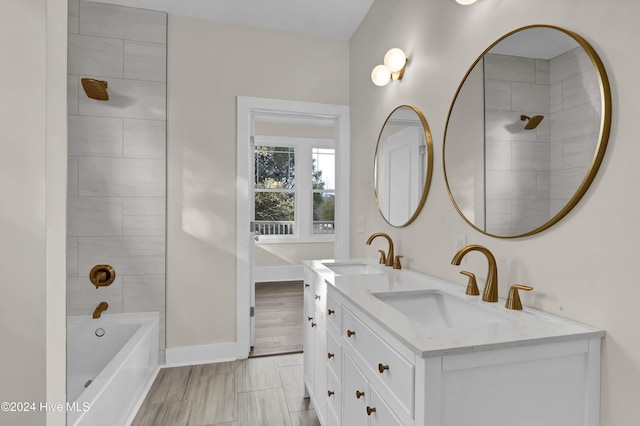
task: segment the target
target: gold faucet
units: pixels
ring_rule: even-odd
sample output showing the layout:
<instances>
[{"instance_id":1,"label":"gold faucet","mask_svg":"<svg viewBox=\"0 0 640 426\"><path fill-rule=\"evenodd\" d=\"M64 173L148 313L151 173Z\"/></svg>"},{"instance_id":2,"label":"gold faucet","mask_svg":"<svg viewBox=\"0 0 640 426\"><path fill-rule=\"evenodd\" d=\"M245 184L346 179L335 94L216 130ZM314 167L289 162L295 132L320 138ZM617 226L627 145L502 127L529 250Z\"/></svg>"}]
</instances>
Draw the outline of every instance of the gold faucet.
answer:
<instances>
[{"instance_id":1,"label":"gold faucet","mask_svg":"<svg viewBox=\"0 0 640 426\"><path fill-rule=\"evenodd\" d=\"M488 274L483 293L482 300L486 302L498 302L498 275L496 261L492 253L485 247L478 245L468 245L457 252L451 262L454 265L459 265L466 254L471 251L478 251L482 253L487 257L488 263Z\"/></svg>"},{"instance_id":2,"label":"gold faucet","mask_svg":"<svg viewBox=\"0 0 640 426\"><path fill-rule=\"evenodd\" d=\"M390 236L382 232L378 232L371 235L365 244L370 245L375 238L380 236L386 238L389 244L389 248L387 253L386 260L384 263L387 266L393 266L395 257L394 254L394 249L393 242ZM383 259L381 255L381 264Z\"/></svg>"},{"instance_id":3,"label":"gold faucet","mask_svg":"<svg viewBox=\"0 0 640 426\"><path fill-rule=\"evenodd\" d=\"M97 319L101 317L102 312L107 310L108 308L108 303L103 301L102 303L101 301L94 311L93 315L93 319Z\"/></svg>"}]
</instances>

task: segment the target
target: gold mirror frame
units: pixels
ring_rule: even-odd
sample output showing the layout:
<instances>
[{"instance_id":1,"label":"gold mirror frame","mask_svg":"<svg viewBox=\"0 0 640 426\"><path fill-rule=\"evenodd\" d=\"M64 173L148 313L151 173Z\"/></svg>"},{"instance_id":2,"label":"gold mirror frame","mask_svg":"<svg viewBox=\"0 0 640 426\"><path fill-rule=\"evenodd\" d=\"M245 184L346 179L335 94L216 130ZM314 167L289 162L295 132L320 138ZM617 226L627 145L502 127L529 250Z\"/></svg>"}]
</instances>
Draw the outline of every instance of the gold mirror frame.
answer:
<instances>
[{"instance_id":1,"label":"gold mirror frame","mask_svg":"<svg viewBox=\"0 0 640 426\"><path fill-rule=\"evenodd\" d=\"M571 31L551 25L540 24L526 26L510 32L501 37L489 46L473 63L466 73L459 86L452 101L449 111L445 128L443 144L443 152L442 156L445 181L450 198L456 210L465 221L476 230L488 236L507 239L524 237L533 235L545 230L555 224L568 214L577 204L584 195L595 177L603 159L608 141L611 125L611 92L608 78L603 64L593 47L582 37ZM446 166L446 157L447 135L454 106L465 82L480 60L500 42L512 35L525 30L535 28L546 28L559 31L572 38L584 51L590 60L597 74L599 84L601 103L600 126L596 148L590 165L585 176L580 183L572 197L568 201L550 220L530 231L515 235L495 235L480 228L465 216L456 202L450 187Z\"/></svg>"},{"instance_id":2,"label":"gold mirror frame","mask_svg":"<svg viewBox=\"0 0 640 426\"><path fill-rule=\"evenodd\" d=\"M410 105L398 105L387 117L381 129L379 134L374 157L373 177L374 187L374 194L379 212L386 222L393 227L405 227L412 223L419 215L424 205L427 198L432 178L433 170L433 149L432 136L426 119L424 115L417 107ZM380 204L380 200L378 194L378 159L381 146L381 141L385 128L394 114L402 108L410 109L419 118L422 128L426 149L426 158L424 184L420 198L416 207L406 222L400 224L396 223L391 223L390 218L386 217Z\"/></svg>"}]
</instances>

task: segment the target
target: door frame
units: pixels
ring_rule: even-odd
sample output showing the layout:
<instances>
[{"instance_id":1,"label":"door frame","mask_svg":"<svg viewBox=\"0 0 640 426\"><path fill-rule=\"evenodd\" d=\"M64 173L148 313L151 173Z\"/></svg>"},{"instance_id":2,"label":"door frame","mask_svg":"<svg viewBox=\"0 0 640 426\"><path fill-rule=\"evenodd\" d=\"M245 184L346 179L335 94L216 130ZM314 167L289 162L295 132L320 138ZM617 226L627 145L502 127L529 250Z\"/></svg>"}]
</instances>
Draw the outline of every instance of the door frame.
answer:
<instances>
[{"instance_id":1,"label":"door frame","mask_svg":"<svg viewBox=\"0 0 640 426\"><path fill-rule=\"evenodd\" d=\"M284 118L332 119L335 123L336 174L335 213L336 230L334 246L334 256L338 259L345 259L349 257L349 211L350 189L349 175L350 119L348 106L253 97L237 96L237 187L236 206L237 210L236 241L236 329L237 355L239 359L247 359L250 349L250 321L252 270L251 260L252 246L250 226L250 198L251 172L250 153L253 119L259 116L270 116Z\"/></svg>"}]
</instances>

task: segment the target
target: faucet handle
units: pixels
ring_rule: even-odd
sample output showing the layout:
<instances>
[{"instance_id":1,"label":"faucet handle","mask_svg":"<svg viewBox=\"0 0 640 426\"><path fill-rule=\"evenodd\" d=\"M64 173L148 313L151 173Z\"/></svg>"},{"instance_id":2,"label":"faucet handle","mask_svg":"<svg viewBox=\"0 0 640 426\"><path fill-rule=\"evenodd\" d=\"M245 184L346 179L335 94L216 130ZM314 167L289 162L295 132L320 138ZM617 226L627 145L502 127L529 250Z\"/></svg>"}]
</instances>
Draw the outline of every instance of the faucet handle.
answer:
<instances>
[{"instance_id":1,"label":"faucet handle","mask_svg":"<svg viewBox=\"0 0 640 426\"><path fill-rule=\"evenodd\" d=\"M386 264L387 260L386 255L384 250L381 249L377 251L380 253L380 257L379 262L381 264Z\"/></svg>"},{"instance_id":2,"label":"faucet handle","mask_svg":"<svg viewBox=\"0 0 640 426\"><path fill-rule=\"evenodd\" d=\"M397 255L396 254L393 265L393 269L397 269L398 270L402 269L401 263L400 259L404 257L405 256Z\"/></svg>"},{"instance_id":3,"label":"faucet handle","mask_svg":"<svg viewBox=\"0 0 640 426\"><path fill-rule=\"evenodd\" d=\"M519 295L518 290L530 291L534 288L529 286L518 284L513 284L510 288L507 301L505 305L506 308L514 310L521 310L523 309Z\"/></svg>"},{"instance_id":4,"label":"faucet handle","mask_svg":"<svg viewBox=\"0 0 640 426\"><path fill-rule=\"evenodd\" d=\"M480 295L475 275L473 273L466 271L460 271L460 274L468 276L469 278L466 291L465 294L475 296Z\"/></svg>"}]
</instances>

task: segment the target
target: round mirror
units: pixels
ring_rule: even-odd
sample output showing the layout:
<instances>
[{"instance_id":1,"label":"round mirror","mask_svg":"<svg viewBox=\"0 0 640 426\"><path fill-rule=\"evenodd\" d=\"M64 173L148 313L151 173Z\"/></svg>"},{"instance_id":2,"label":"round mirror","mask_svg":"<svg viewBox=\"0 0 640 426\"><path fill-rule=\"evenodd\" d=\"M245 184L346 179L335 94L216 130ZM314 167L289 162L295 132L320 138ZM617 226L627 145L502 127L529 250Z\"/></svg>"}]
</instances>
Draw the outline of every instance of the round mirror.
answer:
<instances>
[{"instance_id":1,"label":"round mirror","mask_svg":"<svg viewBox=\"0 0 640 426\"><path fill-rule=\"evenodd\" d=\"M443 157L446 184L455 207L465 220L477 230L494 237L511 238L533 235L555 224L571 210L583 196L599 168L607 143L611 120L611 104L609 84L603 65L593 48L581 37L564 29L543 25L535 25L515 30L496 41L474 62L457 90L448 116L444 140Z\"/></svg>"},{"instance_id":2,"label":"round mirror","mask_svg":"<svg viewBox=\"0 0 640 426\"><path fill-rule=\"evenodd\" d=\"M419 109L413 106L402 105L395 108L387 118L381 130L377 144L374 163L374 189L379 211L389 224L396 227L401 227L410 224L419 214L426 200L432 176L433 158L432 137L426 119Z\"/></svg>"}]
</instances>

